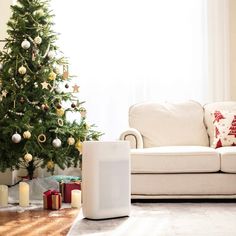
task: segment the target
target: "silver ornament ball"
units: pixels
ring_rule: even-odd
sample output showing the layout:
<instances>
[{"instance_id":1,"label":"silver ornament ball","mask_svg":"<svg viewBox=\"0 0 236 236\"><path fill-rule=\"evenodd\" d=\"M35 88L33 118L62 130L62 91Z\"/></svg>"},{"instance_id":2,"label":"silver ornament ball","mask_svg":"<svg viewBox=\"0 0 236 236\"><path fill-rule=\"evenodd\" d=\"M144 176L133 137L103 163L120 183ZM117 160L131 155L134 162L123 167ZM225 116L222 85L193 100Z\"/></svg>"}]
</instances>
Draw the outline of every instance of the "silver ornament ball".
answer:
<instances>
[{"instance_id":1,"label":"silver ornament ball","mask_svg":"<svg viewBox=\"0 0 236 236\"><path fill-rule=\"evenodd\" d=\"M60 139L57 138L53 140L52 145L56 148L57 148L61 147L61 143L62 144Z\"/></svg>"},{"instance_id":2,"label":"silver ornament ball","mask_svg":"<svg viewBox=\"0 0 236 236\"><path fill-rule=\"evenodd\" d=\"M30 43L29 41L25 39L21 44L21 46L22 48L27 50L28 49L29 49L31 44Z\"/></svg>"},{"instance_id":3,"label":"silver ornament ball","mask_svg":"<svg viewBox=\"0 0 236 236\"><path fill-rule=\"evenodd\" d=\"M55 51L51 50L53 51L49 51L47 55L49 59L53 59L54 58L56 54Z\"/></svg>"},{"instance_id":4,"label":"silver ornament ball","mask_svg":"<svg viewBox=\"0 0 236 236\"><path fill-rule=\"evenodd\" d=\"M0 70L4 69L3 68L3 64L1 62L0 64Z\"/></svg>"},{"instance_id":5,"label":"silver ornament ball","mask_svg":"<svg viewBox=\"0 0 236 236\"><path fill-rule=\"evenodd\" d=\"M17 133L15 133L12 137L12 141L15 143L19 143L21 140L21 135Z\"/></svg>"}]
</instances>

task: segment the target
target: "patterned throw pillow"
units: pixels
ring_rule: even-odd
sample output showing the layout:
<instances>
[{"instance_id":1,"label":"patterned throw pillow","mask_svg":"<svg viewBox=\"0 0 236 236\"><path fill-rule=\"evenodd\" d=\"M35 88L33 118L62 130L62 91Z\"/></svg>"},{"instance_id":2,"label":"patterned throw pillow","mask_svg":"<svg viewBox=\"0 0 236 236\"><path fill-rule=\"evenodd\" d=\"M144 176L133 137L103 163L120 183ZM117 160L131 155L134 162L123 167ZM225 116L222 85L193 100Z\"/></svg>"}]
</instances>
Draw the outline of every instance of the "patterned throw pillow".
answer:
<instances>
[{"instance_id":1,"label":"patterned throw pillow","mask_svg":"<svg viewBox=\"0 0 236 236\"><path fill-rule=\"evenodd\" d=\"M217 148L227 146L236 146L236 112L222 111L216 111L211 115L213 115L214 135L214 140L212 145L211 146L215 148Z\"/></svg>"}]
</instances>

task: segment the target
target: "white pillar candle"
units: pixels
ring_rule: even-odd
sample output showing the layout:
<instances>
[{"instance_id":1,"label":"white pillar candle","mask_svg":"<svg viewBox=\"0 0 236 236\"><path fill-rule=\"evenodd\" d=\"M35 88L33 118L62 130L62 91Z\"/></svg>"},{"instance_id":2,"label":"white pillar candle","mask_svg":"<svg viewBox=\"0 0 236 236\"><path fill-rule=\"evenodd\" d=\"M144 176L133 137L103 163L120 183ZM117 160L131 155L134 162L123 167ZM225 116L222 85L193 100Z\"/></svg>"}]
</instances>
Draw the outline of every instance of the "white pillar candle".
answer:
<instances>
[{"instance_id":1,"label":"white pillar candle","mask_svg":"<svg viewBox=\"0 0 236 236\"><path fill-rule=\"evenodd\" d=\"M71 193L71 207L76 208L80 208L81 206L81 191L79 190L72 190Z\"/></svg>"},{"instance_id":2,"label":"white pillar candle","mask_svg":"<svg viewBox=\"0 0 236 236\"><path fill-rule=\"evenodd\" d=\"M0 207L3 207L8 205L8 186L4 185L0 185Z\"/></svg>"},{"instance_id":3,"label":"white pillar candle","mask_svg":"<svg viewBox=\"0 0 236 236\"><path fill-rule=\"evenodd\" d=\"M29 184L28 184L24 182L20 182L19 187L19 204L21 207L25 207L29 206Z\"/></svg>"}]
</instances>

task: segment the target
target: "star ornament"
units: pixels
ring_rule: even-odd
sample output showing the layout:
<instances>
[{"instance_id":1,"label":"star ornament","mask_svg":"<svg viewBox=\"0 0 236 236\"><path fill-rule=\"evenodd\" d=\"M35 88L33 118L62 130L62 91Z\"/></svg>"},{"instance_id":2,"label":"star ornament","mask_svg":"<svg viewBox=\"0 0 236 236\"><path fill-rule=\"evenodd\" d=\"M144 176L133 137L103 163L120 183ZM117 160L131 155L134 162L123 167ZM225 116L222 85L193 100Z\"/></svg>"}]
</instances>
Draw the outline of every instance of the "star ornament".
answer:
<instances>
[{"instance_id":1,"label":"star ornament","mask_svg":"<svg viewBox=\"0 0 236 236\"><path fill-rule=\"evenodd\" d=\"M2 93L2 97L6 97L8 92L5 90L3 90Z\"/></svg>"},{"instance_id":2,"label":"star ornament","mask_svg":"<svg viewBox=\"0 0 236 236\"><path fill-rule=\"evenodd\" d=\"M49 82L48 84L45 80L42 84L41 82L42 88L43 89L49 89Z\"/></svg>"},{"instance_id":3,"label":"star ornament","mask_svg":"<svg viewBox=\"0 0 236 236\"><path fill-rule=\"evenodd\" d=\"M79 91L80 86L79 86L75 84L76 85L72 86L73 90L73 93L78 93Z\"/></svg>"}]
</instances>

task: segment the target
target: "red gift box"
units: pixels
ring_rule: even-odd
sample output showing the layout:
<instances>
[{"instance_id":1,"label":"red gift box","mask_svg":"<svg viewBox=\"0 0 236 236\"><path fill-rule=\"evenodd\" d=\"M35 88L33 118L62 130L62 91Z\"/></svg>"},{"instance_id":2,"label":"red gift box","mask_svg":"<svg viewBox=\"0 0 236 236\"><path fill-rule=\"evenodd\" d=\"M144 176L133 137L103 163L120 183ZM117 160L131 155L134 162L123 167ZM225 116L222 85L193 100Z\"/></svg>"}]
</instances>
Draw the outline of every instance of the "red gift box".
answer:
<instances>
[{"instance_id":1,"label":"red gift box","mask_svg":"<svg viewBox=\"0 0 236 236\"><path fill-rule=\"evenodd\" d=\"M62 197L62 201L66 203L71 203L71 191L75 189L81 190L81 182L79 181L75 181L77 182L71 182L65 183L61 182L60 185L60 190Z\"/></svg>"},{"instance_id":2,"label":"red gift box","mask_svg":"<svg viewBox=\"0 0 236 236\"><path fill-rule=\"evenodd\" d=\"M61 193L55 190L49 190L45 192L44 191L43 199L44 209L48 209L57 210L61 208L62 200Z\"/></svg>"}]
</instances>

